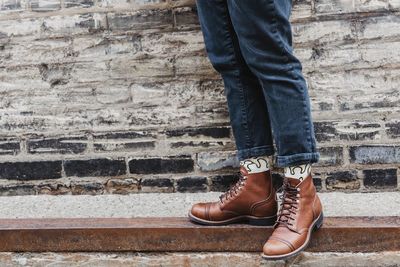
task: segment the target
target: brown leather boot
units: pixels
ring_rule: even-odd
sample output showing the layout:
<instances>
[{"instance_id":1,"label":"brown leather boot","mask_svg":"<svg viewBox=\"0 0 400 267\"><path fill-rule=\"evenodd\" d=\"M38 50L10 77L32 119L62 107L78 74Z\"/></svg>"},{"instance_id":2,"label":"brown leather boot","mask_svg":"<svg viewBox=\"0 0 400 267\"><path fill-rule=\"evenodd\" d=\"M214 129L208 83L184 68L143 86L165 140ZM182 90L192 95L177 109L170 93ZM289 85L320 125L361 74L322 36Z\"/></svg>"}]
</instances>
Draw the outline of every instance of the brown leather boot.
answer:
<instances>
[{"instance_id":1,"label":"brown leather boot","mask_svg":"<svg viewBox=\"0 0 400 267\"><path fill-rule=\"evenodd\" d=\"M214 202L200 203L194 204L189 213L190 220L194 222L206 225L224 225L239 222L247 222L253 225L273 225L276 220L277 208L277 204L275 196L275 189L273 188L270 170L264 172L254 173L249 173L244 166L240 166L240 178L236 184L230 188L230 190L220 196L220 201Z\"/></svg>"},{"instance_id":2,"label":"brown leather boot","mask_svg":"<svg viewBox=\"0 0 400 267\"><path fill-rule=\"evenodd\" d=\"M265 244L263 248L263 258L275 260L282 259L296 255L306 248L310 240L311 232L320 228L323 222L323 217L322 206L314 185L311 174L302 181L298 179L289 178L285 177L283 187L282 203L281 203L277 221L274 227L274 231Z\"/></svg>"}]
</instances>

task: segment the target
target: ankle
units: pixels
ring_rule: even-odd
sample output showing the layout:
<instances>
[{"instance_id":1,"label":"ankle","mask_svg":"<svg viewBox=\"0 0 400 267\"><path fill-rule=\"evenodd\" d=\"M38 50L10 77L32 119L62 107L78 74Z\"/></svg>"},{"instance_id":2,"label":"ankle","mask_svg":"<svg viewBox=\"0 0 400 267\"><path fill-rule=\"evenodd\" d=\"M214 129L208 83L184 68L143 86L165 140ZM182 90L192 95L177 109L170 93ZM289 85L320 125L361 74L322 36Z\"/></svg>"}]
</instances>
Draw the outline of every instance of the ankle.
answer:
<instances>
[{"instance_id":1,"label":"ankle","mask_svg":"<svg viewBox=\"0 0 400 267\"><path fill-rule=\"evenodd\" d=\"M243 160L240 161L240 166L243 166L249 174L256 173L265 172L269 170L270 169L269 165L268 156L261 156L257 157L251 157L247 159Z\"/></svg>"},{"instance_id":2,"label":"ankle","mask_svg":"<svg viewBox=\"0 0 400 267\"><path fill-rule=\"evenodd\" d=\"M297 179L301 181L308 177L311 173L311 163L305 163L307 164L302 164L284 167L284 176L288 178Z\"/></svg>"}]
</instances>

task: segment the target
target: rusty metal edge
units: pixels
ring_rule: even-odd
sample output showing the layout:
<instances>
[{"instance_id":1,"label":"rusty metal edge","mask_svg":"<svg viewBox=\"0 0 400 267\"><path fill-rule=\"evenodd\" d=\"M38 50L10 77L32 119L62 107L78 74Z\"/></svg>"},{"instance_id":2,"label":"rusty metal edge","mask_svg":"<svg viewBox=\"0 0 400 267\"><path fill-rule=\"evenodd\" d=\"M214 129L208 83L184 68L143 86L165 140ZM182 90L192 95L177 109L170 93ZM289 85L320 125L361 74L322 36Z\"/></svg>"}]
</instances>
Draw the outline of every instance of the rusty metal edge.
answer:
<instances>
[{"instance_id":1,"label":"rusty metal edge","mask_svg":"<svg viewBox=\"0 0 400 267\"><path fill-rule=\"evenodd\" d=\"M243 224L236 224L222 227L212 226L201 226L190 222L185 218L57 218L53 219L0 219L0 252L44 252L48 251L59 252L120 252L124 251L147 252L194 252L198 251L219 252L260 252L264 243L272 231L272 227L254 226ZM400 217L327 217L322 228L313 234L312 240L307 250L315 252L365 252L396 251L400 250Z\"/></svg>"}]
</instances>

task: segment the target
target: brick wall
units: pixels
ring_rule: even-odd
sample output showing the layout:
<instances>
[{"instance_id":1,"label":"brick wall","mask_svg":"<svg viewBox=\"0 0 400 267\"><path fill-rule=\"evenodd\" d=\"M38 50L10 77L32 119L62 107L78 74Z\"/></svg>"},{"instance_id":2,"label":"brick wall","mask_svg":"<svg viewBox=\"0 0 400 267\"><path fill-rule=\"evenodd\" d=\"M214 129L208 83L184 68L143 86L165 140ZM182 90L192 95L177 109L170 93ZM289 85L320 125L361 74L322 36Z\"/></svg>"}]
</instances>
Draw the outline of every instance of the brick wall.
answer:
<instances>
[{"instance_id":1,"label":"brick wall","mask_svg":"<svg viewBox=\"0 0 400 267\"><path fill-rule=\"evenodd\" d=\"M237 164L222 83L219 76L212 68L206 56L193 0L130 0L0 0L0 195L31 194L100 194L105 193L222 191L236 179ZM295 0L292 18L296 53L303 63L304 73L308 81L319 151L322 157L320 163L314 165L315 180L321 191L339 190L354 191L399 190L400 173L400 0ZM275 169L275 178L282 170Z\"/></svg>"}]
</instances>

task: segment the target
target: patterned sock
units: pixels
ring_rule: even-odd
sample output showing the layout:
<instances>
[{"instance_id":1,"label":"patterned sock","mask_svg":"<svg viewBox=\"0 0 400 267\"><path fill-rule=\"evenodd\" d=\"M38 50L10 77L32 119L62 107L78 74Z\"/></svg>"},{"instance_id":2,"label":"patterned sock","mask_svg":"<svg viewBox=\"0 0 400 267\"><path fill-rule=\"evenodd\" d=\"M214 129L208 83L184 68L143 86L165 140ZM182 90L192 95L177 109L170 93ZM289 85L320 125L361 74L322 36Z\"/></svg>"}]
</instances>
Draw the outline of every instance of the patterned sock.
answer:
<instances>
[{"instance_id":1,"label":"patterned sock","mask_svg":"<svg viewBox=\"0 0 400 267\"><path fill-rule=\"evenodd\" d=\"M306 163L308 164L304 164L293 166L284 167L284 175L285 177L298 179L302 181L303 180L311 173L311 163Z\"/></svg>"},{"instance_id":2,"label":"patterned sock","mask_svg":"<svg viewBox=\"0 0 400 267\"><path fill-rule=\"evenodd\" d=\"M263 156L261 157L253 157L240 161L240 165L245 167L245 168L249 174L252 173L258 173L268 171L269 169L268 157L267 156Z\"/></svg>"}]
</instances>

